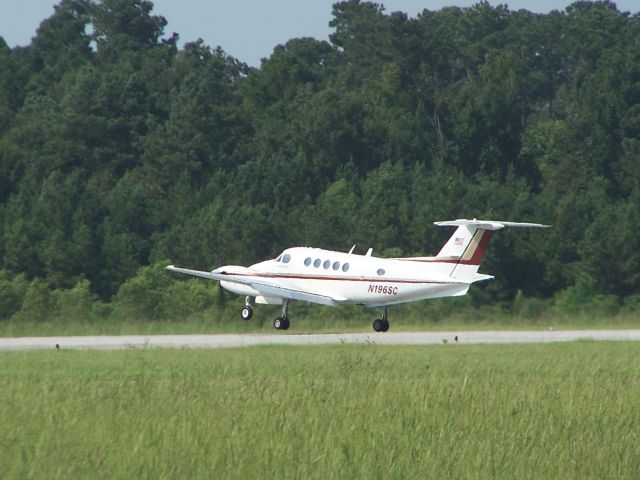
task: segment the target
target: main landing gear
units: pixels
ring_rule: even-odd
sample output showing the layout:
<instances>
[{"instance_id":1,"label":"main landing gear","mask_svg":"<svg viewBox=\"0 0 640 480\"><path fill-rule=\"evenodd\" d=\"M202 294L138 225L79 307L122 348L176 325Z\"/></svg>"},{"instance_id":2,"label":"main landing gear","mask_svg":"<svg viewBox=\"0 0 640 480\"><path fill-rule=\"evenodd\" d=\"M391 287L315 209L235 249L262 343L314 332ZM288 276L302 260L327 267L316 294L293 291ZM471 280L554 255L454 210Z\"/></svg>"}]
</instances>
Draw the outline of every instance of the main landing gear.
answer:
<instances>
[{"instance_id":1,"label":"main landing gear","mask_svg":"<svg viewBox=\"0 0 640 480\"><path fill-rule=\"evenodd\" d=\"M288 304L289 300L283 299L282 315L274 320L274 327L279 330L286 330L289 328L290 324L288 317Z\"/></svg>"},{"instance_id":2,"label":"main landing gear","mask_svg":"<svg viewBox=\"0 0 640 480\"><path fill-rule=\"evenodd\" d=\"M247 296L245 300L245 304L241 311L241 316L243 320L249 320L252 318L253 312L251 305L251 297Z\"/></svg>"},{"instance_id":3,"label":"main landing gear","mask_svg":"<svg viewBox=\"0 0 640 480\"><path fill-rule=\"evenodd\" d=\"M387 306L384 306L382 312L382 318L378 319L373 322L373 327L374 331L379 332L387 332L389 328L389 323L387 317Z\"/></svg>"}]
</instances>

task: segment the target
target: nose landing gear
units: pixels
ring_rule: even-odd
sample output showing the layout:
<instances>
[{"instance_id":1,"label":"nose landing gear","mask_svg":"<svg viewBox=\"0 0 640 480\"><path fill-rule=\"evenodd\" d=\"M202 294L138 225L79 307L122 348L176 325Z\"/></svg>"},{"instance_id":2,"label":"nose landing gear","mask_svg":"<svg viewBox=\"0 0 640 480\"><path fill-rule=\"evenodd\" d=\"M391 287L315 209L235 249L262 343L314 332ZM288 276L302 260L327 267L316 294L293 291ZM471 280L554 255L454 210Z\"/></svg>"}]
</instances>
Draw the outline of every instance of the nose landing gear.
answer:
<instances>
[{"instance_id":1,"label":"nose landing gear","mask_svg":"<svg viewBox=\"0 0 640 480\"><path fill-rule=\"evenodd\" d=\"M382 312L382 318L378 319L373 322L373 327L374 331L379 332L387 332L389 328L389 323L387 317L387 306L384 306Z\"/></svg>"},{"instance_id":2,"label":"nose landing gear","mask_svg":"<svg viewBox=\"0 0 640 480\"><path fill-rule=\"evenodd\" d=\"M241 311L241 316L243 320L249 320L252 318L253 312L251 305L251 297L247 296L245 300L245 304Z\"/></svg>"}]
</instances>

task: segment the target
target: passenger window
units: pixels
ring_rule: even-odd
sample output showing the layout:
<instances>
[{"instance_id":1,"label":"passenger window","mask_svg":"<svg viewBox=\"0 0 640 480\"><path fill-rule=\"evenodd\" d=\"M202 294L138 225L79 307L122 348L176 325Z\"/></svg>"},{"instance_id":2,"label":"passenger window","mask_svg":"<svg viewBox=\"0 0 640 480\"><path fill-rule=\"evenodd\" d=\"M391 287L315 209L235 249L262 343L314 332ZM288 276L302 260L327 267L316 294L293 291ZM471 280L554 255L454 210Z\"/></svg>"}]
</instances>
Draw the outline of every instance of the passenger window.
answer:
<instances>
[{"instance_id":1,"label":"passenger window","mask_svg":"<svg viewBox=\"0 0 640 480\"><path fill-rule=\"evenodd\" d=\"M314 267L317 268L320 266L321 262L322 261L318 258L319 259L315 259L314 263Z\"/></svg>"},{"instance_id":2,"label":"passenger window","mask_svg":"<svg viewBox=\"0 0 640 480\"><path fill-rule=\"evenodd\" d=\"M285 254L283 257L282 262L285 263L289 263L291 259L291 255L289 254Z\"/></svg>"},{"instance_id":3,"label":"passenger window","mask_svg":"<svg viewBox=\"0 0 640 480\"><path fill-rule=\"evenodd\" d=\"M310 266L312 260L311 257L307 257L304 262L305 266Z\"/></svg>"},{"instance_id":4,"label":"passenger window","mask_svg":"<svg viewBox=\"0 0 640 480\"><path fill-rule=\"evenodd\" d=\"M337 271L339 269L340 265L341 264L337 261L334 262L332 267L334 271Z\"/></svg>"},{"instance_id":5,"label":"passenger window","mask_svg":"<svg viewBox=\"0 0 640 480\"><path fill-rule=\"evenodd\" d=\"M347 272L349 269L349 263L345 263L344 265L343 263L342 270L343 272Z\"/></svg>"},{"instance_id":6,"label":"passenger window","mask_svg":"<svg viewBox=\"0 0 640 480\"><path fill-rule=\"evenodd\" d=\"M385 274L385 270L381 268L377 270L377 274L380 276L383 276Z\"/></svg>"},{"instance_id":7,"label":"passenger window","mask_svg":"<svg viewBox=\"0 0 640 480\"><path fill-rule=\"evenodd\" d=\"M331 262L329 260L325 260L323 264L323 268L326 269L328 269L330 266Z\"/></svg>"}]
</instances>

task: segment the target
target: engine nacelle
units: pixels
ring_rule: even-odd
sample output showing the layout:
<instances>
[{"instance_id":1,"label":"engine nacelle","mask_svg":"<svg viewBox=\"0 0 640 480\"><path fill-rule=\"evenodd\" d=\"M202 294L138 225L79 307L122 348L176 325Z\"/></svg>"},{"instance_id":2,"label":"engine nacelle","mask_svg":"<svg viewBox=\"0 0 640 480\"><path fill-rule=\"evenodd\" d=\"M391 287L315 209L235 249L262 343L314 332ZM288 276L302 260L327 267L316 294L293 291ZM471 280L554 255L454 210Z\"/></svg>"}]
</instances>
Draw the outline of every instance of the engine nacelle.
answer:
<instances>
[{"instance_id":1,"label":"engine nacelle","mask_svg":"<svg viewBox=\"0 0 640 480\"><path fill-rule=\"evenodd\" d=\"M247 285L240 284L228 281L224 281L220 280L220 285L227 290L233 293L246 296L250 296L255 297L260 296L260 292Z\"/></svg>"}]
</instances>

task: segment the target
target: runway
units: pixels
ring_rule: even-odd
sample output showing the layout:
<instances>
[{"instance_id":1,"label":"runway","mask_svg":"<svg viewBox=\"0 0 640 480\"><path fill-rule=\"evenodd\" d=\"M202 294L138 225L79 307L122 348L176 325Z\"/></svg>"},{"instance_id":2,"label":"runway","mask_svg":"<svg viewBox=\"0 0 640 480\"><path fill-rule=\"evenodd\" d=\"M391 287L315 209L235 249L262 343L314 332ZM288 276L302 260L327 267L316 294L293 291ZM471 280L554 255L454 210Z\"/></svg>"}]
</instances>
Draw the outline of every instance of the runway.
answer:
<instances>
[{"instance_id":1,"label":"runway","mask_svg":"<svg viewBox=\"0 0 640 480\"><path fill-rule=\"evenodd\" d=\"M403 345L464 344L546 343L585 340L613 340L640 341L640 330L584 330L560 331L476 331L420 332L357 333L335 334L226 334L202 335L152 335L96 336L39 337L0 338L0 350L73 349L104 349L111 350L133 348L218 348L241 347L260 345L305 345L338 344Z\"/></svg>"}]
</instances>

